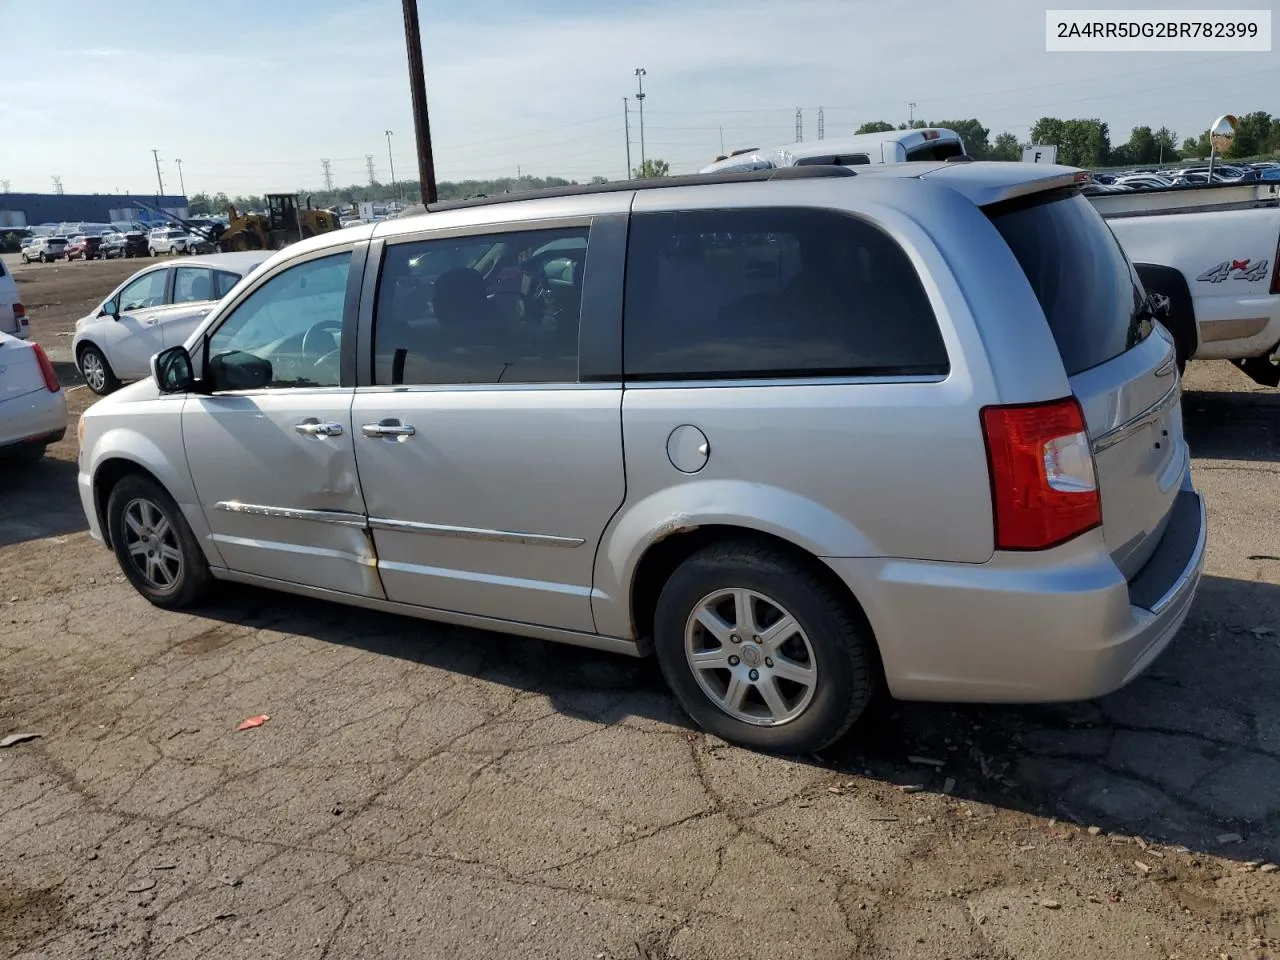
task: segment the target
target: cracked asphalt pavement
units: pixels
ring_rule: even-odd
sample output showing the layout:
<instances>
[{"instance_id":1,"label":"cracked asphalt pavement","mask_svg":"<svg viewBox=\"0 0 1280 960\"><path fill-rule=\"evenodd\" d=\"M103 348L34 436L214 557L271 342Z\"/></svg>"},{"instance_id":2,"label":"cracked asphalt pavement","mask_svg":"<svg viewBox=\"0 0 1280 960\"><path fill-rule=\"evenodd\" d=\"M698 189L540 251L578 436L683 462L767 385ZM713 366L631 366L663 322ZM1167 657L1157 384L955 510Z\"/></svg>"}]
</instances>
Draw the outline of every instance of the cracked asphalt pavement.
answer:
<instances>
[{"instance_id":1,"label":"cracked asphalt pavement","mask_svg":"<svg viewBox=\"0 0 1280 960\"><path fill-rule=\"evenodd\" d=\"M0 733L38 732L41 737L0 750L0 957L113 960L498 957L613 958L1272 958L1280 949L1280 698L1280 393L1256 389L1229 365L1192 364L1184 413L1210 518L1208 574L1184 631L1148 672L1123 691L1095 702L1030 708L879 703L846 741L820 757L778 758L741 750L694 730L678 711L652 663L236 588L191 615L153 609L124 582L111 555L89 539L75 494L75 431L34 469L0 468ZM107 290L120 264L75 264L17 271L40 339L58 350L81 301ZM77 383L66 356L54 353L67 385ZM82 388L68 394L74 411L92 399ZM237 732L241 720L268 714L262 726Z\"/></svg>"}]
</instances>

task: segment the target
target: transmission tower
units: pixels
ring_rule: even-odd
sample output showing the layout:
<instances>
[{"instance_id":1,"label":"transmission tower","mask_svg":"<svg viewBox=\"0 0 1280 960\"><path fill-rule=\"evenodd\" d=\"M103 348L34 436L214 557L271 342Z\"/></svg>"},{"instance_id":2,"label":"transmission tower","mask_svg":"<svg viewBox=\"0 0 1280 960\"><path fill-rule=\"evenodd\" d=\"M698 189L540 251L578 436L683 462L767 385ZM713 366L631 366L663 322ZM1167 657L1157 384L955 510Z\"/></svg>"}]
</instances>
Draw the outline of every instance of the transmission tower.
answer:
<instances>
[{"instance_id":1,"label":"transmission tower","mask_svg":"<svg viewBox=\"0 0 1280 960\"><path fill-rule=\"evenodd\" d=\"M799 143L803 141L803 126L802 109L797 106L795 121L795 142Z\"/></svg>"},{"instance_id":2,"label":"transmission tower","mask_svg":"<svg viewBox=\"0 0 1280 960\"><path fill-rule=\"evenodd\" d=\"M376 178L374 164L374 158L372 154L366 154L366 164L370 186L376 185Z\"/></svg>"},{"instance_id":3,"label":"transmission tower","mask_svg":"<svg viewBox=\"0 0 1280 960\"><path fill-rule=\"evenodd\" d=\"M2 179L0 182L0 193L10 193L10 181L7 179Z\"/></svg>"},{"instance_id":4,"label":"transmission tower","mask_svg":"<svg viewBox=\"0 0 1280 960\"><path fill-rule=\"evenodd\" d=\"M817 138L819 141L823 140L825 131L824 126L824 111L822 107L819 107L817 114Z\"/></svg>"},{"instance_id":5,"label":"transmission tower","mask_svg":"<svg viewBox=\"0 0 1280 960\"><path fill-rule=\"evenodd\" d=\"M62 177L55 175L51 177L55 195L63 195L64 191L62 183Z\"/></svg>"},{"instance_id":6,"label":"transmission tower","mask_svg":"<svg viewBox=\"0 0 1280 960\"><path fill-rule=\"evenodd\" d=\"M332 191L333 187L333 179L331 169L331 161L326 158L321 161L323 170L323 174L326 191Z\"/></svg>"}]
</instances>

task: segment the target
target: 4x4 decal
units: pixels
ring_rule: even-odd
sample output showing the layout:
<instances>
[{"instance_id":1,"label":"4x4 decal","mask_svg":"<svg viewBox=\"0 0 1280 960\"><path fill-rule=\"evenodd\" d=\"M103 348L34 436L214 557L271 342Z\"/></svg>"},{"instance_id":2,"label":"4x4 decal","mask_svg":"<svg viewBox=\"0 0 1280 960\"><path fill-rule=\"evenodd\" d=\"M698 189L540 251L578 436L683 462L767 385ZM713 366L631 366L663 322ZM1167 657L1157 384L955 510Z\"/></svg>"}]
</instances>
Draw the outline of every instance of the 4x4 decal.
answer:
<instances>
[{"instance_id":1,"label":"4x4 decal","mask_svg":"<svg viewBox=\"0 0 1280 960\"><path fill-rule=\"evenodd\" d=\"M1224 261L1197 277L1197 281L1220 283L1226 280L1234 274L1235 278L1250 281L1264 280L1269 276L1268 269L1269 261L1265 259L1256 262L1247 259Z\"/></svg>"}]
</instances>

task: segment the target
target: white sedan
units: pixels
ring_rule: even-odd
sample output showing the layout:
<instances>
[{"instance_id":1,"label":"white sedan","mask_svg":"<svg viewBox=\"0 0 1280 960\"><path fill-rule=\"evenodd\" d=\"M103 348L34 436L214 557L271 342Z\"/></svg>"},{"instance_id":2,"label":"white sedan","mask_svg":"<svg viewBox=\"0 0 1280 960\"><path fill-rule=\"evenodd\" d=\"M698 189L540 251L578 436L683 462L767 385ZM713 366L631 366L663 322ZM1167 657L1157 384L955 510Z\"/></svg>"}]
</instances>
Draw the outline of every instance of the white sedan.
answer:
<instances>
[{"instance_id":1,"label":"white sedan","mask_svg":"<svg viewBox=\"0 0 1280 960\"><path fill-rule=\"evenodd\" d=\"M40 346L0 332L0 459L37 460L43 455L45 447L62 439L69 423L65 397L52 364Z\"/></svg>"},{"instance_id":2,"label":"white sedan","mask_svg":"<svg viewBox=\"0 0 1280 960\"><path fill-rule=\"evenodd\" d=\"M215 304L275 251L252 251L198 256L146 267L125 281L87 315L76 322L73 349L77 367L92 391L100 395L111 393L124 382L148 378L150 358L163 349L182 344Z\"/></svg>"}]
</instances>

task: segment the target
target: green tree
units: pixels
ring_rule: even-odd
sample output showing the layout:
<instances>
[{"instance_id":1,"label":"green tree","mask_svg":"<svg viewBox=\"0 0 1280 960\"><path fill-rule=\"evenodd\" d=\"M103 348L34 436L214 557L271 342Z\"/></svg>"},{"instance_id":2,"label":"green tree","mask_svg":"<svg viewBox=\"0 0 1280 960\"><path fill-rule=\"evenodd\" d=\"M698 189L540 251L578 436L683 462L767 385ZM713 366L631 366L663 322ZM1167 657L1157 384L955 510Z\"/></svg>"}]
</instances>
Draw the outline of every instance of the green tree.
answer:
<instances>
[{"instance_id":1,"label":"green tree","mask_svg":"<svg viewBox=\"0 0 1280 960\"><path fill-rule=\"evenodd\" d=\"M635 168L633 173L634 177L638 179L658 177L665 177L669 175L669 163L661 159L646 159L640 167Z\"/></svg>"},{"instance_id":2,"label":"green tree","mask_svg":"<svg viewBox=\"0 0 1280 960\"><path fill-rule=\"evenodd\" d=\"M1178 141L1176 132L1170 130L1162 125L1154 134L1158 150L1157 163L1165 163L1179 159L1177 145Z\"/></svg>"},{"instance_id":3,"label":"green tree","mask_svg":"<svg viewBox=\"0 0 1280 960\"><path fill-rule=\"evenodd\" d=\"M594 185L605 184L609 182L607 177L600 176L592 176L590 183Z\"/></svg>"},{"instance_id":4,"label":"green tree","mask_svg":"<svg viewBox=\"0 0 1280 960\"><path fill-rule=\"evenodd\" d=\"M1061 119L1049 117L1041 117L1033 126L1030 132L1030 140L1033 145L1056 145L1061 146L1065 138L1065 123Z\"/></svg>"},{"instance_id":5,"label":"green tree","mask_svg":"<svg viewBox=\"0 0 1280 960\"><path fill-rule=\"evenodd\" d=\"M1183 142L1182 151L1183 157L1199 159L1208 158L1210 151L1209 133L1205 131L1195 138L1188 138Z\"/></svg>"},{"instance_id":6,"label":"green tree","mask_svg":"<svg viewBox=\"0 0 1280 960\"><path fill-rule=\"evenodd\" d=\"M855 132L856 135L876 133L893 131L895 128L893 124L883 121L873 121L861 125Z\"/></svg>"},{"instance_id":7,"label":"green tree","mask_svg":"<svg viewBox=\"0 0 1280 960\"><path fill-rule=\"evenodd\" d=\"M1269 151L1272 128L1272 116L1266 111L1255 111L1239 117L1234 141L1225 155L1234 158L1246 158L1264 154Z\"/></svg>"},{"instance_id":8,"label":"green tree","mask_svg":"<svg viewBox=\"0 0 1280 960\"><path fill-rule=\"evenodd\" d=\"M987 159L1005 161L1017 161L1021 159L1021 146L1016 136L1008 132L1003 132L996 137Z\"/></svg>"},{"instance_id":9,"label":"green tree","mask_svg":"<svg viewBox=\"0 0 1280 960\"><path fill-rule=\"evenodd\" d=\"M1125 163L1149 164L1157 162L1160 148L1156 140L1155 135L1150 126L1138 126L1131 129L1131 136L1127 144L1130 157Z\"/></svg>"},{"instance_id":10,"label":"green tree","mask_svg":"<svg viewBox=\"0 0 1280 960\"><path fill-rule=\"evenodd\" d=\"M1280 117L1272 118L1268 143L1268 152L1274 154L1280 154Z\"/></svg>"}]
</instances>

